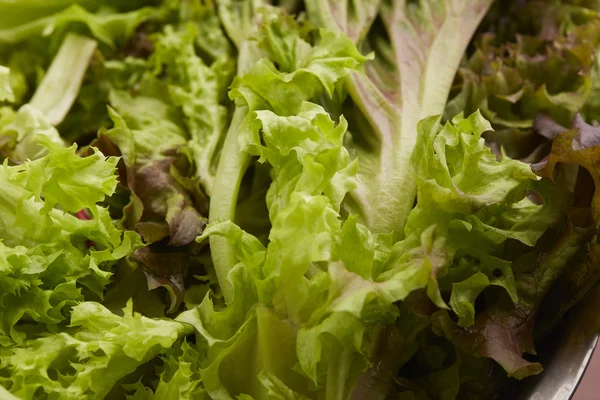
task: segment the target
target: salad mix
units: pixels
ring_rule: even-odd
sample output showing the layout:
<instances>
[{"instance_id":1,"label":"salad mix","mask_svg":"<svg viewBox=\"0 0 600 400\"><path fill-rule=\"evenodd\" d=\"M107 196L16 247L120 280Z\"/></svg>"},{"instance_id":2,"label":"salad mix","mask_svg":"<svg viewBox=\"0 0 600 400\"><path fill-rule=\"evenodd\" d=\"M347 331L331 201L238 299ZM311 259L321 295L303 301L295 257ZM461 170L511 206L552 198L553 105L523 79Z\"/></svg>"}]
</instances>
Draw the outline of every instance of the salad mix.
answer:
<instances>
[{"instance_id":1,"label":"salad mix","mask_svg":"<svg viewBox=\"0 0 600 400\"><path fill-rule=\"evenodd\" d=\"M0 0L0 229L0 399L355 399L494 399L508 383L544 372L535 350L600 278L600 125L600 2L591 0L129 0Z\"/></svg>"}]
</instances>

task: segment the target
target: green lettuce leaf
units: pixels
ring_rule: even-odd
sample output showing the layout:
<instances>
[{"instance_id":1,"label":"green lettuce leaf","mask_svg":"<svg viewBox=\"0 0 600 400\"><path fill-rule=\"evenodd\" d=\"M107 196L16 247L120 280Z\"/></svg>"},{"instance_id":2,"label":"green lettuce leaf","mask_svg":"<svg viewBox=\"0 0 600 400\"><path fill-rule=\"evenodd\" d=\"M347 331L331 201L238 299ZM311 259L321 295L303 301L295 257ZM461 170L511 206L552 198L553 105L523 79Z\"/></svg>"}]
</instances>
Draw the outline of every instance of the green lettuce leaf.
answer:
<instances>
[{"instance_id":1,"label":"green lettuce leaf","mask_svg":"<svg viewBox=\"0 0 600 400\"><path fill-rule=\"evenodd\" d=\"M0 348L0 370L2 374L1 383L13 394L22 398L32 398L44 394L49 397L58 397L68 399L77 399L83 396L94 399L103 399L120 379L132 372L140 365L157 356L161 350L170 348L180 336L189 333L190 326L171 320L147 318L132 312L131 303L123 310L124 316L115 315L98 303L92 302L84 302L72 308L69 330L25 341L21 346Z\"/></svg>"},{"instance_id":2,"label":"green lettuce leaf","mask_svg":"<svg viewBox=\"0 0 600 400\"><path fill-rule=\"evenodd\" d=\"M177 33L167 27L162 35L158 36L155 41L155 51L151 61L155 66L154 73L158 75L165 70L167 74L167 81L172 101L182 112L185 117L186 128L190 137L188 145L192 153L197 175L209 195L211 191L217 163L217 152L227 120L227 109L220 104L222 89L227 86L227 81L222 82L219 77L221 69L233 67L226 61L215 61L211 67L207 66L195 52L194 41L199 34L194 29Z\"/></svg>"},{"instance_id":3,"label":"green lettuce leaf","mask_svg":"<svg viewBox=\"0 0 600 400\"><path fill-rule=\"evenodd\" d=\"M443 211L447 213L475 214L484 207L505 203L512 197L523 197L523 184L535 178L535 175L527 164L504 157L499 162L481 139L482 134L492 129L489 123L478 112L465 119L460 115L453 119L451 124L446 124L441 130L431 123L440 123L433 119L423 121L412 158L419 193L418 204L426 207L429 202L435 203Z\"/></svg>"},{"instance_id":4,"label":"green lettuce leaf","mask_svg":"<svg viewBox=\"0 0 600 400\"><path fill-rule=\"evenodd\" d=\"M281 117L268 110L257 111L249 115L260 124L252 123L253 129L247 132L250 142L262 125L266 147L255 141L247 146L250 151L263 154L272 167L273 182L266 196L273 226L270 235L270 243L266 250L257 239L245 233L229 222L209 226L200 240L209 235L223 235L232 241L241 262L229 272L229 280L232 290L248 292L254 286L257 298L249 303L251 293L241 295L242 299L234 295L227 312L245 315L243 311L256 301L266 304L294 321L300 322L309 315L316 318L319 313L307 313L317 305L311 291L322 292L325 277L319 274L312 281L302 276L307 272L311 261L327 261L331 252L332 236L341 226L335 215L341 200L336 193L348 186L346 169L356 168L349 163L348 155L341 146L341 135L346 131L343 122L336 127L322 108L306 102L297 116ZM264 372L275 376L291 389L306 394L306 385L299 374L285 372L293 367L297 356L304 371L317 383L315 351L320 358L320 345L315 341L323 330L346 331L332 321L298 335L298 357L293 346L295 340L292 328L270 308L262 307L254 311L231 340L236 340L229 346L248 348L250 337L258 334L263 353L257 360L257 374L264 368ZM203 380L212 397L227 387L213 386L220 381L234 383L231 379L217 375L221 357L226 356L223 349L207 370L212 372ZM269 338L274 332L279 332L278 344L285 339L288 357L275 357L273 344ZM265 389L254 388L247 378L235 383L244 392L260 397ZM293 222L308 216L315 222L311 227ZM247 272L256 282L243 280L232 282L234 270L240 280ZM327 390L333 391L345 388L345 377L335 386ZM206 326L217 317L209 314L201 319ZM298 279L307 281L298 288ZM335 188L338 177L342 186ZM355 318L348 316L349 324ZM275 359L279 359L276 364L270 365ZM291 135L282 135L288 130Z\"/></svg>"},{"instance_id":5,"label":"green lettuce leaf","mask_svg":"<svg viewBox=\"0 0 600 400\"><path fill-rule=\"evenodd\" d=\"M439 313L436 317L441 328L445 334L456 346L469 353L481 357L489 357L500 363L510 376L520 379L542 372L542 367L539 363L528 361L522 358L523 353L535 354L533 331L537 309L558 277L578 259L580 250L590 238L591 230L586 227L579 227L569 221L561 223L555 230L551 230L535 249L516 260L513 265L518 291L518 300L514 305L507 302L505 298L500 298L475 317L475 325L468 329L463 329L456 327L447 314Z\"/></svg>"},{"instance_id":6,"label":"green lettuce leaf","mask_svg":"<svg viewBox=\"0 0 600 400\"><path fill-rule=\"evenodd\" d=\"M233 49L223 26L223 23L219 15L219 7L225 2L215 2L209 1L207 2L193 1L181 3L177 5L180 11L179 15L181 23L187 24L192 23L198 30L198 34L195 39L196 45L202 55L214 61L228 58L232 56Z\"/></svg>"},{"instance_id":7,"label":"green lettuce leaf","mask_svg":"<svg viewBox=\"0 0 600 400\"><path fill-rule=\"evenodd\" d=\"M513 273L512 260L535 245L550 226L560 220L571 203L571 197L565 189L546 180L539 181L527 164L504 157L499 160L485 144L482 135L492 127L478 112L466 118L459 116L442 126L439 116L426 119L418 125L419 135L411 161L418 189L417 204L409 215L405 229L405 239L390 247L383 262L373 270L377 282L389 289L396 300L404 299L409 304L422 292L421 304L431 304L421 323L422 330L430 317L439 308L452 310L459 322L451 322L459 330L466 326L465 333L477 328L481 318L474 307L478 298L499 296L503 301L501 309L512 308L521 301L518 277ZM398 345L400 349L386 348L397 356L396 361L387 363L411 371L415 349L414 337L405 332L393 334L405 339L392 340L389 327L381 333L376 347ZM402 391L403 395L425 396L437 377L433 370L457 376L460 362L453 367L424 368L423 376L415 377L409 373L412 389ZM378 398L385 398L393 387L389 382L393 376L381 369L376 369L361 376L357 393L376 388ZM434 397L447 390L448 398L455 398L459 387L450 385L447 389L436 389ZM537 203L530 199L532 192L544 200ZM412 305L407 313L424 314ZM503 293L492 290L493 285L502 289ZM513 242L520 242L515 251ZM474 352L458 347L469 354Z\"/></svg>"},{"instance_id":8,"label":"green lettuce leaf","mask_svg":"<svg viewBox=\"0 0 600 400\"><path fill-rule=\"evenodd\" d=\"M422 246L424 235L431 235L433 254L427 293L431 300L441 308L447 308L441 292L451 291L450 305L459 318L459 325L468 326L473 323L475 299L490 285L502 286L515 302L518 297L508 254L503 250L506 240L516 240L533 247L538 239L552 223L559 219L568 204L568 196L559 190L551 185L538 182L529 165L505 157L500 160L485 146L482 134L491 129L489 124L478 112L467 118L458 116L442 127L438 118L432 117L421 122L419 126L419 138L411 158L418 189L417 205L409 215L404 233L407 238L393 246L390 259L380 272L380 279L388 279L415 257L422 257L414 251ZM535 204L526 196L529 189L549 200L542 204Z\"/></svg>"},{"instance_id":9,"label":"green lettuce leaf","mask_svg":"<svg viewBox=\"0 0 600 400\"><path fill-rule=\"evenodd\" d=\"M115 168L116 159L106 159L99 151L83 159L74 153L74 147L66 148L53 143L45 136L40 136L40 143L49 150L47 156L12 167L4 165L0 172L3 202L0 208L1 256L2 315L0 330L0 341L4 344L22 341L31 334L37 335L41 326L56 326L65 320L69 308L87 298L101 298L111 275L111 267L114 261L129 255L141 245L140 237L132 232L123 232L115 228L106 209L96 204L114 191L116 184ZM94 218L90 220L82 220L71 214L87 208ZM30 324L34 321L45 325Z\"/></svg>"}]
</instances>

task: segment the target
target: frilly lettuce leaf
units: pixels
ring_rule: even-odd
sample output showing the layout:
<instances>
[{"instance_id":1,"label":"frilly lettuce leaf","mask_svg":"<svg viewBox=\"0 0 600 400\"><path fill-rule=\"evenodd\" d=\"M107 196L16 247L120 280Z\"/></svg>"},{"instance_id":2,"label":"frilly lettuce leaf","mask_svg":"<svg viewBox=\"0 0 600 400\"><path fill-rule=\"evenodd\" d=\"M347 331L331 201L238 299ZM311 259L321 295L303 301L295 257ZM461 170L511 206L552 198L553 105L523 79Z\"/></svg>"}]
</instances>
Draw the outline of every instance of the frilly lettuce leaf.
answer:
<instances>
[{"instance_id":1,"label":"frilly lettuce leaf","mask_svg":"<svg viewBox=\"0 0 600 400\"><path fill-rule=\"evenodd\" d=\"M166 72L170 95L175 105L181 109L190 139L188 144L193 156L197 176L208 194L211 194L216 167L218 147L224 131L227 119L227 110L220 102L222 93L228 81L220 81L220 74L228 68L231 72L233 65L226 59L218 60L211 66L207 66L197 54L194 45L194 41L199 34L188 25L188 31L175 32L168 26L162 34L156 37L154 54L151 61L154 65L154 73L158 75L162 72Z\"/></svg>"},{"instance_id":2,"label":"frilly lettuce leaf","mask_svg":"<svg viewBox=\"0 0 600 400\"><path fill-rule=\"evenodd\" d=\"M426 292L433 302L441 308L447 308L440 292L451 290L450 305L459 318L459 325L466 326L473 324L475 298L489 285L502 286L515 302L517 298L515 284L509 261L503 249L503 243L510 239L517 240L528 246L533 246L549 225L559 218L569 196L559 202L561 192L556 188L552 194L554 198L541 205L531 202L526 196L528 190L536 190L547 199L552 191L539 182L527 164L504 157L500 160L485 146L482 134L492 128L478 112L466 118L458 116L441 127L439 118L432 117L421 122L419 126L420 135L411 159L418 189L417 205L409 214L405 230L406 239L394 245L391 257L381 272L381 280L393 275L397 269L412 258L413 249L422 246L424 234L430 235L435 256Z\"/></svg>"},{"instance_id":3,"label":"frilly lettuce leaf","mask_svg":"<svg viewBox=\"0 0 600 400\"><path fill-rule=\"evenodd\" d=\"M342 227L336 213L341 199L336 193L343 191L352 169L347 153L341 146L341 136L345 131L343 120L337 127L320 106L305 102L298 116L282 117L269 110L256 111L250 114L252 130L246 133L250 136L248 150L261 155L273 166L272 175L273 179L267 197L273 227L270 234L270 244L266 249L257 239L242 231L229 221L209 226L200 240L209 235L223 235L231 241L241 262L229 272L229 285L234 294L227 311L242 316L251 304L258 301L269 306L256 309L230 340L235 340L231 345L247 347L248 335L259 335L264 354L258 359L257 374L262 369L297 391L307 385L297 373L284 373L296 363L294 329L276 315L282 314L294 321L300 322L310 315L318 322L318 313L308 311L317 307L316 298L322 298L326 276L317 270L313 280L303 276L309 271L311 262L327 261L332 251L332 235ZM325 330L346 331L335 323L331 322L306 332L304 340L299 333L298 354L300 365L317 385L316 367L321 353L318 336ZM279 332L278 342L286 339L287 356L278 361L279 366L269 365L275 351L268 331ZM219 362L217 358L207 370L213 371L204 381L211 397L226 388L214 386L217 382L230 379L216 375ZM244 392L259 397L264 389L253 388L247 378L235 384L244 384ZM265 145L252 141L262 125ZM308 216L315 222L309 226L297 222ZM209 314L201 319L207 326L214 318ZM339 315L358 327L355 317ZM220 329L218 324L211 329L204 327L212 336L215 329ZM338 383L339 389L345 387L345 377ZM241 299L235 294L237 290L246 292ZM224 349L216 354L219 358L226 356ZM348 367L353 363L349 353ZM209 355L214 346L209 342ZM234 271L239 280L233 281ZM209 307L204 302L201 308Z\"/></svg>"},{"instance_id":4,"label":"frilly lettuce leaf","mask_svg":"<svg viewBox=\"0 0 600 400\"><path fill-rule=\"evenodd\" d=\"M103 290L109 282L113 262L130 254L142 245L139 236L132 232L123 232L115 228L107 211L96 204L114 191L116 184L115 168L116 159L106 159L101 153L97 152L83 159L74 153L74 147L65 148L52 142L45 136L40 136L40 143L48 149L49 154L34 161L29 161L17 166L9 166L5 163L0 172L3 202L0 208L1 258L2 313L0 335L1 343L21 342L31 334L38 335L39 326L30 326L24 321L34 321L54 327L66 319L68 308L89 297L101 299ZM90 220L82 220L73 215L82 209L87 209L95 217Z\"/></svg>"},{"instance_id":5,"label":"frilly lettuce leaf","mask_svg":"<svg viewBox=\"0 0 600 400\"><path fill-rule=\"evenodd\" d=\"M427 206L429 202L435 203L441 210L447 213L475 214L482 208L511 201L513 197L523 197L524 184L531 180L535 179L535 175L527 164L504 157L499 161L485 145L481 137L483 133L492 130L491 126L478 112L464 119L461 114L441 129L430 123L440 123L435 119L425 120L419 128L419 136L411 159L416 178L419 195L419 205Z\"/></svg>"},{"instance_id":6,"label":"frilly lettuce leaf","mask_svg":"<svg viewBox=\"0 0 600 400\"><path fill-rule=\"evenodd\" d=\"M160 375L160 380L154 394L156 399L170 399L174 400L183 399L194 399L208 397L200 382L199 367L201 356L186 340L181 345L173 348L162 357L164 364L164 368Z\"/></svg>"},{"instance_id":7,"label":"frilly lettuce leaf","mask_svg":"<svg viewBox=\"0 0 600 400\"><path fill-rule=\"evenodd\" d=\"M284 47L282 42L277 46L271 42L274 38L270 35L265 38L263 44L269 56L261 60L246 74L242 77L237 77L233 84L230 96L238 106L247 106L251 110L270 109L282 115L293 115L297 113L303 101L313 98L323 90L329 95L333 93L335 81L346 74L347 69L355 69L368 58L361 55L347 38L333 34L325 30L320 30L320 40L316 46L312 47L297 34L286 40L291 42ZM279 72L272 62L280 62L279 66L284 73ZM267 19L267 23L275 24L276 22ZM294 29L285 26L277 29ZM270 93L273 88L279 89Z\"/></svg>"},{"instance_id":8,"label":"frilly lettuce leaf","mask_svg":"<svg viewBox=\"0 0 600 400\"><path fill-rule=\"evenodd\" d=\"M98 303L92 302L84 302L73 307L70 318L69 328L65 331L26 341L19 346L0 348L0 368L2 372L1 383L13 394L22 398L32 398L41 394L68 399L77 399L83 397L95 399L103 399L120 379L132 372L140 365L157 356L161 350L170 348L181 336L189 333L190 326L172 320L160 319L150 319L133 312L131 303L123 310L124 316L115 315Z\"/></svg>"},{"instance_id":9,"label":"frilly lettuce leaf","mask_svg":"<svg viewBox=\"0 0 600 400\"><path fill-rule=\"evenodd\" d=\"M524 3L497 4L480 28L481 32L474 41L475 49L463 63L457 74L444 115L449 118L459 112L471 113L478 109L491 122L496 132L487 134L487 139L497 146L502 146L509 156L535 162L543 158L556 132L548 128L546 120L568 127L575 113L585 108L588 101L593 102L592 89L597 80L594 76L594 55L600 42L600 24L594 11L556 1L533 1ZM588 111L593 112L593 106L587 106Z\"/></svg>"},{"instance_id":10,"label":"frilly lettuce leaf","mask_svg":"<svg viewBox=\"0 0 600 400\"><path fill-rule=\"evenodd\" d=\"M513 260L521 254L529 254L549 227L560 222L573 198L565 189L547 180L539 181L527 164L504 157L500 159L485 146L482 134L490 129L490 125L478 112L466 118L459 115L442 126L439 116L423 120L419 125L419 137L411 161L418 189L417 204L408 216L404 239L389 248L387 258L373 270L378 284L390 289L403 284L406 293L400 296L396 289L389 292L398 299L404 299L409 313L424 314L412 305L419 296L428 296L417 301L426 310L417 339L409 332L390 334L390 328L382 332L378 348L402 341L399 349L390 348L386 351L397 352L400 361L387 363L397 369L404 365L402 372L409 381L402 383L404 394L437 396L447 390L448 398L456 398L460 361L452 368L446 363L444 367L426 367L422 376L411 370L423 351L427 352L432 340L419 344L431 330L425 329L432 314L435 322L440 315L449 315L446 310L435 313L437 309L450 309L457 318L457 323L447 318L457 335L467 335L478 329L484 317L475 308L477 298L499 298L503 304L498 310L513 309L524 301L522 276L513 271ZM382 391L377 398L384 398L392 386L385 383L385 371L378 369L361 376L357 390L362 393L372 387ZM475 352L471 336L463 342L446 332L450 341L469 357L487 355ZM447 386L427 392L440 378L437 374L446 374ZM475 342L485 344L492 340L490 336ZM503 365L510 373L512 366L504 361ZM496 176L493 185L485 176ZM471 172L481 178L466 178ZM494 285L501 290L487 290ZM512 326L507 332L516 332ZM393 340L395 335L404 339Z\"/></svg>"},{"instance_id":11,"label":"frilly lettuce leaf","mask_svg":"<svg viewBox=\"0 0 600 400\"><path fill-rule=\"evenodd\" d=\"M219 7L225 2L208 2L192 1L175 4L179 11L179 16L181 24L187 24L192 23L198 30L198 34L195 39L196 45L202 55L212 60L225 59L231 57L233 51L233 47L226 34L219 13Z\"/></svg>"}]
</instances>

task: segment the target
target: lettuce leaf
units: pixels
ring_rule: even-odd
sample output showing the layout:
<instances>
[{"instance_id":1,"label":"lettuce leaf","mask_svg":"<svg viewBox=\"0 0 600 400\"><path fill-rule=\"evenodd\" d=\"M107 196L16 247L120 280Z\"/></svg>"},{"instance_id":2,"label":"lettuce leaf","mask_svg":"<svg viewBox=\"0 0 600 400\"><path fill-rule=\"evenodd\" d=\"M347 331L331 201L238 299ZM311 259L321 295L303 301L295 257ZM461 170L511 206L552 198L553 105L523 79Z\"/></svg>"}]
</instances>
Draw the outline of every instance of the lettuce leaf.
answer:
<instances>
[{"instance_id":1,"label":"lettuce leaf","mask_svg":"<svg viewBox=\"0 0 600 400\"><path fill-rule=\"evenodd\" d=\"M172 293L169 310L174 311L181 302L183 294L182 276L184 269L182 262L174 262L186 256L185 252L163 251L171 253L169 265L164 265L165 255L161 256L163 239L167 239L169 246L185 246L203 231L206 219L197 211L197 204L205 200L202 193L196 188L201 197L194 197L191 192L194 188L181 183L178 168L185 168L187 160L185 155L177 154L178 149L186 143L183 131L176 125L165 122L158 126L142 125L143 129L131 131L125 120L114 111L108 110L116 125L102 135L99 146L115 150L111 145L117 145L116 153L123 156L125 169L120 174L121 181L130 191L130 200L123 213L123 225L140 233L147 245L157 244L153 247L146 247L137 251L135 257L147 274L150 289L163 285ZM102 138L107 138L106 143Z\"/></svg>"},{"instance_id":2,"label":"lettuce leaf","mask_svg":"<svg viewBox=\"0 0 600 400\"><path fill-rule=\"evenodd\" d=\"M588 100L593 101L592 88L597 79L593 77L595 52L600 42L600 25L594 13L587 9L557 2L532 1L522 4L502 5L498 3L480 29L481 33L474 41L475 49L462 64L452 88L445 115L448 119L460 111L470 113L478 109L492 124L496 132L487 136L488 140L502 147L510 157L536 162L543 158L549 147L549 142L557 132L548 129L546 120L568 127L575 114L583 109ZM507 27L497 28L498 21L506 19L508 14L513 23Z\"/></svg>"},{"instance_id":3,"label":"lettuce leaf","mask_svg":"<svg viewBox=\"0 0 600 400\"><path fill-rule=\"evenodd\" d=\"M294 32L300 29L293 19L287 18L279 22L282 17L275 11L271 9L264 12L265 28L280 33L276 35L264 35L261 47L266 49L269 58L279 60L286 59L294 61L283 65L286 70L278 71L273 62L266 58L259 61L242 76L234 81L231 94L237 105L222 151L237 157L221 158L215 191L212 197L210 213L212 222L231 220L235 221L235 208L241 180L248 163L250 152L240 151L246 146L255 147L257 135L253 126L253 110L270 109L283 116L296 114L303 102L323 92L333 93L335 81L347 73L347 68L356 67L366 59L347 40L322 31L321 41L316 47L311 47L300 34ZM228 272L236 263L233 246L214 237L211 241L211 249L217 273L222 286L227 286L226 276ZM257 49L252 50L248 47L242 55L245 63L252 59ZM229 289L224 288L225 299L229 300L230 296ZM238 133L240 129L247 133L238 139ZM273 87L277 87L280 93L273 93Z\"/></svg>"},{"instance_id":4,"label":"lettuce leaf","mask_svg":"<svg viewBox=\"0 0 600 400\"><path fill-rule=\"evenodd\" d=\"M313 18L334 31L343 28L355 41L365 37L363 45L367 50L374 50L377 56L373 62L367 65L366 74L353 74L346 86L356 106L354 113L362 113L361 124L352 129L352 140L347 142L352 154L361 160L359 187L352 192L352 200L347 203L351 213L359 213L368 228L377 233L388 233L393 231L396 239L403 238L403 228L414 201L416 189L410 169L410 157L417 139L417 123L421 118L442 113L448 91L462 55L479 22L492 2L483 0L463 2L422 0L417 2L398 1L382 5L379 11L383 29L372 29L367 33L371 20L376 17L372 11L357 19L358 9L370 10L369 2L342 2L330 7L323 1L308 1L309 11L313 11ZM340 22L333 16L334 12L346 18ZM362 4L358 7L350 5L355 3Z\"/></svg>"},{"instance_id":5,"label":"lettuce leaf","mask_svg":"<svg viewBox=\"0 0 600 400\"><path fill-rule=\"evenodd\" d=\"M227 76L223 82L220 75L223 69L233 68L227 58L218 59L210 66L205 65L201 58L197 56L194 46L194 40L200 33L193 30L176 33L167 27L162 35L157 37L152 62L155 66L155 75L165 71L167 74L170 94L173 102L182 112L185 117L186 127L190 137L189 146L195 164L196 174L208 194L211 194L216 167L217 152L226 123L227 115L227 110L220 102L222 93L228 82Z\"/></svg>"},{"instance_id":6,"label":"lettuce leaf","mask_svg":"<svg viewBox=\"0 0 600 400\"><path fill-rule=\"evenodd\" d=\"M107 159L99 152L82 159L74 153L74 147L64 148L51 142L47 137L41 136L39 140L48 150L49 154L37 160L11 167L5 164L0 172L2 183L3 202L0 213L2 275L0 281L2 288L2 313L0 335L3 344L15 342L20 343L31 334L36 335L40 325L32 325L27 321L35 321L51 327L59 324L66 319L68 309L86 298L101 298L103 289L109 282L112 262L128 255L141 245L140 237L132 232L122 232L114 227L106 209L96 205L114 191L116 184L115 169L116 159ZM81 220L72 214L86 208L95 217L91 220Z\"/></svg>"},{"instance_id":7,"label":"lettuce leaf","mask_svg":"<svg viewBox=\"0 0 600 400\"><path fill-rule=\"evenodd\" d=\"M541 176L551 179L555 178L559 163L567 163L576 165L586 170L590 175L593 180L595 189L591 198L591 205L592 217L596 219L600 218L600 192L598 191L600 186L600 172L597 167L598 151L598 145L600 145L600 128L589 125L577 114L574 124L574 129L568 130L559 134L553 142L551 151L549 155L539 163L533 166Z\"/></svg>"},{"instance_id":8,"label":"lettuce leaf","mask_svg":"<svg viewBox=\"0 0 600 400\"><path fill-rule=\"evenodd\" d=\"M123 310L124 316L115 315L98 303L92 302L84 302L72 308L69 330L26 341L19 347L5 347L0 350L0 369L3 373L0 379L5 387L12 393L22 398L30 398L43 395L68 399L86 397L96 399L103 399L119 379L134 371L136 367L157 356L161 350L170 348L180 336L189 333L189 326L172 320L150 319L132 312L131 303Z\"/></svg>"},{"instance_id":9,"label":"lettuce leaf","mask_svg":"<svg viewBox=\"0 0 600 400\"><path fill-rule=\"evenodd\" d=\"M96 48L96 42L80 36L72 35L67 35L47 73L34 94L29 104L43 112L47 120L53 125L59 124L65 117L72 105L79 91L86 70L90 60ZM66 70L70 71L68 77L63 75ZM56 95L60 94L57 100Z\"/></svg>"}]
</instances>

